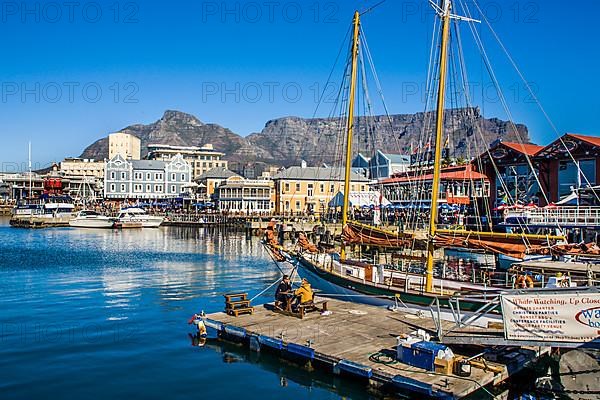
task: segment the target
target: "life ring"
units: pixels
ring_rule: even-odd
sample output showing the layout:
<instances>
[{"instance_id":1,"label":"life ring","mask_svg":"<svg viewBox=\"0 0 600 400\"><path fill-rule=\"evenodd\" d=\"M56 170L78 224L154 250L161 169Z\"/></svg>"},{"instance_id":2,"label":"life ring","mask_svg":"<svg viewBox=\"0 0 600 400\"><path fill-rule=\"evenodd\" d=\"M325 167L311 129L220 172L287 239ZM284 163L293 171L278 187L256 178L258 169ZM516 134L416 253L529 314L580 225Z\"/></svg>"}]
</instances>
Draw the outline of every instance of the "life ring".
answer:
<instances>
[{"instance_id":1,"label":"life ring","mask_svg":"<svg viewBox=\"0 0 600 400\"><path fill-rule=\"evenodd\" d=\"M530 275L521 275L519 276L518 276L515 282L515 287L520 288L533 288L534 286L534 282Z\"/></svg>"}]
</instances>

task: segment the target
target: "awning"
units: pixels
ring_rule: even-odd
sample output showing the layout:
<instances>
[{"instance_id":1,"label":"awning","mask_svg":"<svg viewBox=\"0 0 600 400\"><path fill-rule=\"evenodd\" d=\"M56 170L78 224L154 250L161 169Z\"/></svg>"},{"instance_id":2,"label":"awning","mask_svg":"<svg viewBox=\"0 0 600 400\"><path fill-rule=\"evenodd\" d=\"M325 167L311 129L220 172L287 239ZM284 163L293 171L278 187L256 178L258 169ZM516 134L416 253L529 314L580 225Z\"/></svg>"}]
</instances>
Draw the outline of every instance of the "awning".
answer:
<instances>
[{"instance_id":1,"label":"awning","mask_svg":"<svg viewBox=\"0 0 600 400\"><path fill-rule=\"evenodd\" d=\"M390 201L383 197L379 191L370 191L368 192L350 192L349 197L349 205L352 207L359 207L380 206L378 205L385 206L391 204ZM342 207L344 202L344 193L340 191L332 198L328 204L329 207Z\"/></svg>"}]
</instances>

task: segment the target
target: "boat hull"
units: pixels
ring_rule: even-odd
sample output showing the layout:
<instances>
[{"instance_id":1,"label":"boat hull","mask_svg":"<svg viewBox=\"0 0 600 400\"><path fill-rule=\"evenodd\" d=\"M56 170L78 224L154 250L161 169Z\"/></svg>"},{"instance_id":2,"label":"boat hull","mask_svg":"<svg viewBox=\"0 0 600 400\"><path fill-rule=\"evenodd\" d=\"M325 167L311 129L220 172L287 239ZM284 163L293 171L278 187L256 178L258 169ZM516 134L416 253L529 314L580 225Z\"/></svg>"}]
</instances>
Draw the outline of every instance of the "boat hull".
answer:
<instances>
[{"instance_id":1,"label":"boat hull","mask_svg":"<svg viewBox=\"0 0 600 400\"><path fill-rule=\"evenodd\" d=\"M322 296L337 298L344 300L365 304L383 306L394 304L396 299L400 300L402 303L428 307L437 298L441 307L449 307L448 297L441 296L429 293L423 293L415 291L405 291L398 288L381 285L370 284L356 279L349 279L322 269L303 257L299 257L299 275L308 279L311 284L316 288L323 291ZM477 302L461 301L461 309L464 311L476 311L481 307L481 303Z\"/></svg>"},{"instance_id":2,"label":"boat hull","mask_svg":"<svg viewBox=\"0 0 600 400\"><path fill-rule=\"evenodd\" d=\"M342 280L334 279L336 276L320 270L304 259L300 259L298 272L301 277L307 279L311 284L311 286L321 291L320 296L331 297L341 300L345 300L359 303L377 306L387 306L395 302L389 297L391 293L382 293L383 298L375 295L362 292L356 289L355 284L351 284Z\"/></svg>"},{"instance_id":3,"label":"boat hull","mask_svg":"<svg viewBox=\"0 0 600 400\"><path fill-rule=\"evenodd\" d=\"M69 226L77 228L82 228L103 229L110 229L114 227L114 221L109 219L75 219L69 221Z\"/></svg>"},{"instance_id":4,"label":"boat hull","mask_svg":"<svg viewBox=\"0 0 600 400\"><path fill-rule=\"evenodd\" d=\"M159 217L145 217L137 218L122 218L117 221L123 225L123 226L134 225L137 227L148 228L158 228L163 222L163 218Z\"/></svg>"}]
</instances>

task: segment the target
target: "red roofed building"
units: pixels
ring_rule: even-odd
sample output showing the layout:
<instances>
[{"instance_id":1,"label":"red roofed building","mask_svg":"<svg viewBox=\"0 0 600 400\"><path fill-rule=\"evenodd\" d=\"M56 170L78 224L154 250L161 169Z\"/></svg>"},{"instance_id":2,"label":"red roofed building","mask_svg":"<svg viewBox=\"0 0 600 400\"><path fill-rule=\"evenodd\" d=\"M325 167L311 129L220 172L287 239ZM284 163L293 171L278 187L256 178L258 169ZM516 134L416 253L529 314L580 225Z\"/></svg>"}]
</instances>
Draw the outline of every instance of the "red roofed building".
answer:
<instances>
[{"instance_id":1,"label":"red roofed building","mask_svg":"<svg viewBox=\"0 0 600 400\"><path fill-rule=\"evenodd\" d=\"M489 180L485 175L474 170L471 164L443 168L440 177L440 189L439 198L441 203L458 204L471 204L473 200L488 198L489 193ZM431 198L433 178L433 170L415 170L396 175L378 182L385 198L394 203L407 204L418 202L431 202Z\"/></svg>"},{"instance_id":2,"label":"red roofed building","mask_svg":"<svg viewBox=\"0 0 600 400\"><path fill-rule=\"evenodd\" d=\"M600 137L569 133L567 133L553 142L536 154L535 160L539 166L540 174L540 180L550 202L556 202L572 193L573 188L595 187L600 177Z\"/></svg>"},{"instance_id":3,"label":"red roofed building","mask_svg":"<svg viewBox=\"0 0 600 400\"><path fill-rule=\"evenodd\" d=\"M544 147L534 144L497 141L485 152L473 161L474 168L487 176L491 185L489 200L491 209L503 202L511 204L517 199L529 203L532 199L536 202L541 193L536 179L537 169L532 160ZM536 174L532 173L532 164Z\"/></svg>"},{"instance_id":4,"label":"red roofed building","mask_svg":"<svg viewBox=\"0 0 600 400\"><path fill-rule=\"evenodd\" d=\"M573 188L591 187L596 185L600 172L600 137L589 136L578 134L567 133L545 147L533 144L524 144L509 142L497 142L487 151L482 154L473 161L474 168L486 175L491 183L490 200L490 207L495 207L504 202L512 205L516 201L524 203L533 202L540 205L545 205L551 202L557 202L571 193Z\"/></svg>"}]
</instances>

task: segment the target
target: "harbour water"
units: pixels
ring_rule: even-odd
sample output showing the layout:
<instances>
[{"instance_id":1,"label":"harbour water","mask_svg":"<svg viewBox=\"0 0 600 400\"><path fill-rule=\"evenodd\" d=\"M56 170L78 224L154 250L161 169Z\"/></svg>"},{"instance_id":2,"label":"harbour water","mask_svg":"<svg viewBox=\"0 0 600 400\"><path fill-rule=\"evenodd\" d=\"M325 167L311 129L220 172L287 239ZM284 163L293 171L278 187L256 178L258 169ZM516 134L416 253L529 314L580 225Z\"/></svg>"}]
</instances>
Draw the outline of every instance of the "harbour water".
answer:
<instances>
[{"instance_id":1,"label":"harbour water","mask_svg":"<svg viewBox=\"0 0 600 400\"><path fill-rule=\"evenodd\" d=\"M329 399L342 398L365 399L379 397L362 384L322 372L305 370L266 354L258 355L231 344L208 342L205 347L195 347L189 334L195 331L186 322L195 311L213 312L223 310L223 293L245 290L253 298L281 275L256 238L249 240L240 232L173 227L122 231L64 228L33 230L10 228L6 219L0 220L0 399L42 398L65 399L90 397L99 399L126 398L153 398L186 399L194 397L244 398L248 399L285 398ZM256 305L272 300L272 290L255 300Z\"/></svg>"},{"instance_id":2,"label":"harbour water","mask_svg":"<svg viewBox=\"0 0 600 400\"><path fill-rule=\"evenodd\" d=\"M214 312L222 309L224 292L243 290L254 296L278 278L279 273L255 238L247 241L242 233L228 233L180 228L112 231L63 228L39 230L10 229L7 219L0 219L0 399L48 398L59 399L88 398L100 399L131 398L161 399L216 398L295 398L328 399L341 397L370 398L363 386L315 372L303 371L264 355L259 357L234 346L209 344L203 348L194 347L187 333L194 331L186 322L194 311ZM256 302L270 300L270 295Z\"/></svg>"}]
</instances>

